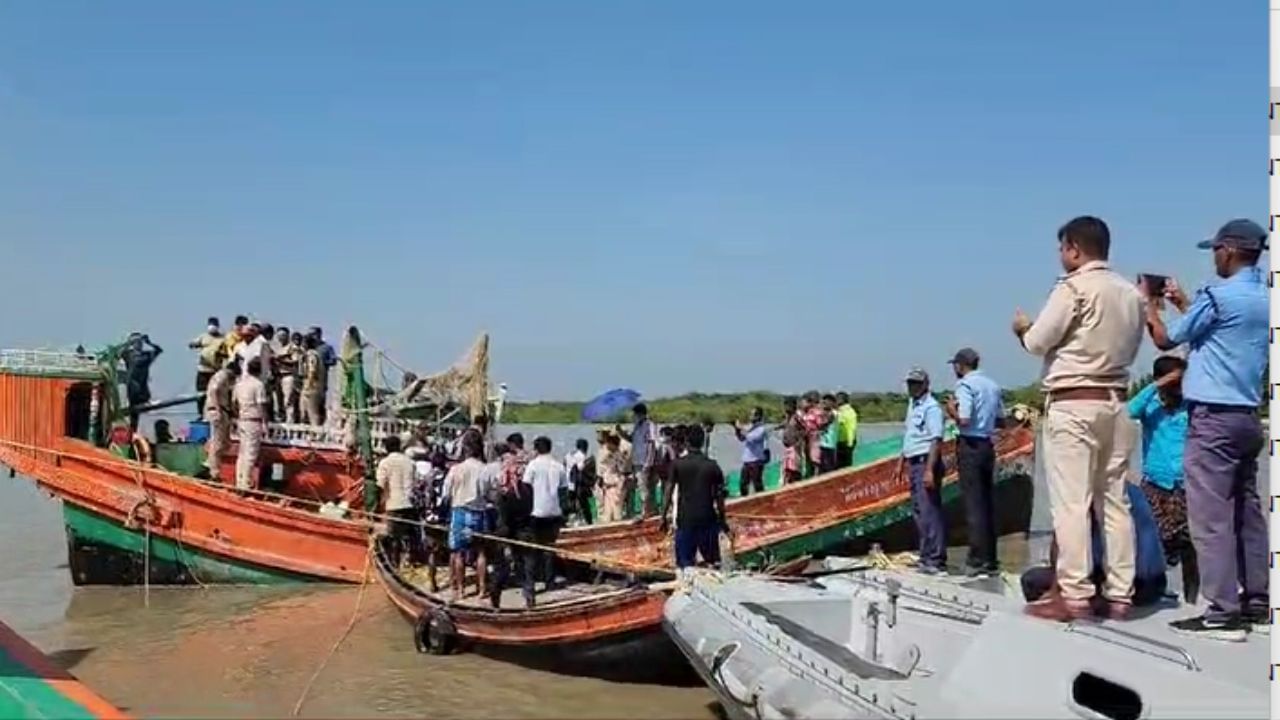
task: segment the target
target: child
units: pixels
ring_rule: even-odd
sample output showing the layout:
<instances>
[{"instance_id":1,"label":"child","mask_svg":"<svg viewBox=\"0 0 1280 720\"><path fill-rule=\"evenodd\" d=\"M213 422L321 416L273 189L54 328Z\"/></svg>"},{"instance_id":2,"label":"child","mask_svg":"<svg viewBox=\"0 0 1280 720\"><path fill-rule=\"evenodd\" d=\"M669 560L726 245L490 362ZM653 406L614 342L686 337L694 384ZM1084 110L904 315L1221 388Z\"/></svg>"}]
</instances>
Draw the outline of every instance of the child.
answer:
<instances>
[{"instance_id":1,"label":"child","mask_svg":"<svg viewBox=\"0 0 1280 720\"><path fill-rule=\"evenodd\" d=\"M1130 416L1141 424L1143 439L1143 476L1141 488L1151 507L1157 523L1166 561L1170 567L1183 563L1184 596L1188 602L1195 602L1199 583L1196 559L1189 532L1185 494L1183 486L1183 457L1188 427L1187 404L1182 395L1181 382L1187 363L1180 357L1166 355L1156 358L1153 368L1154 381L1146 386L1131 399L1128 407Z\"/></svg>"}]
</instances>

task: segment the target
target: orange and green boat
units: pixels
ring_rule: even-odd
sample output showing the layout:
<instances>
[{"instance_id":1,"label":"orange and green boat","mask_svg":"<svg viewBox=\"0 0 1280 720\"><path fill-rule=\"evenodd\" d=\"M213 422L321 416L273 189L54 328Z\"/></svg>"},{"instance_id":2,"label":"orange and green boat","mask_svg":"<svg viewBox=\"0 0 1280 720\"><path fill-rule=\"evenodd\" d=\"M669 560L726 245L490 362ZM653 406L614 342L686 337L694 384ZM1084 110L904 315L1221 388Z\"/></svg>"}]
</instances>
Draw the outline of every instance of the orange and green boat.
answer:
<instances>
[{"instance_id":1,"label":"orange and green boat","mask_svg":"<svg viewBox=\"0 0 1280 720\"><path fill-rule=\"evenodd\" d=\"M55 664L38 649L5 624L0 623L0 718L47 718L60 720L123 719L130 717Z\"/></svg>"}]
</instances>

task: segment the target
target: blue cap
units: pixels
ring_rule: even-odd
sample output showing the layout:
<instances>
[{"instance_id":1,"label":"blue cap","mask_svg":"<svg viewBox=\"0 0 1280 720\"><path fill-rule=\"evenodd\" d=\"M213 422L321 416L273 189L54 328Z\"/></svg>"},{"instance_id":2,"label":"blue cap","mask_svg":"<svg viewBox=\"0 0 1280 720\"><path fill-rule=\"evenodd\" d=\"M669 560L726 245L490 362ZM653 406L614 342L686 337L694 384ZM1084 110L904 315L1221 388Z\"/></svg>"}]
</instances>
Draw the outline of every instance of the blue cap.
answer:
<instances>
[{"instance_id":1,"label":"blue cap","mask_svg":"<svg viewBox=\"0 0 1280 720\"><path fill-rule=\"evenodd\" d=\"M1201 249L1211 249L1220 245L1224 245L1238 249L1259 251L1267 249L1267 242L1268 233L1259 225L1248 219L1235 219L1228 222L1220 228L1214 236L1198 243L1197 247Z\"/></svg>"}]
</instances>

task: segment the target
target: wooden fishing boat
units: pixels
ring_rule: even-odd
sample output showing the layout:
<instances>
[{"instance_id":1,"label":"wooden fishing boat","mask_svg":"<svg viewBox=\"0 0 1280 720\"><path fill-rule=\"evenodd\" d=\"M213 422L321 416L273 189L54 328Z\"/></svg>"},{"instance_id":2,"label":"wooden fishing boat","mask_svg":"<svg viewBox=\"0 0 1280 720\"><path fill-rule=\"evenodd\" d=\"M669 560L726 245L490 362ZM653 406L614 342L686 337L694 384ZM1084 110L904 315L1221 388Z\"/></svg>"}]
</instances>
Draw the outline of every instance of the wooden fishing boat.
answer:
<instances>
[{"instance_id":1,"label":"wooden fishing boat","mask_svg":"<svg viewBox=\"0 0 1280 720\"><path fill-rule=\"evenodd\" d=\"M906 477L895 478L896 456L865 465L849 468L744 498L729 501L725 508L736 536L735 547L739 564L762 567L814 553L832 552L842 545L884 530L911 517L910 493ZM668 568L673 564L671 540L661 532L658 518L609 524L563 532L557 546L563 550L603 557L635 567ZM1016 502L1000 508L1025 530L1030 510L1030 477L1034 468L1035 435L1027 424L1021 423L1000 431L996 439L997 490L1017 484L1028 490ZM943 457L948 469L942 492L944 504L953 505L960 494L955 471L954 439L944 444Z\"/></svg>"},{"instance_id":2,"label":"wooden fishing boat","mask_svg":"<svg viewBox=\"0 0 1280 720\"><path fill-rule=\"evenodd\" d=\"M491 646L540 647L573 645L586 647L655 631L665 600L665 592L620 574L593 573L585 577L570 570L563 587L537 594L537 606L525 609L519 587L506 588L498 609L491 607L488 598L473 596L454 601L444 592L430 593L417 578L392 565L384 549L385 537L375 544L375 572L389 599L406 618L415 624L415 639L421 651L442 654L459 647L477 645ZM442 570L441 587L447 587L447 570Z\"/></svg>"},{"instance_id":3,"label":"wooden fishing boat","mask_svg":"<svg viewBox=\"0 0 1280 720\"><path fill-rule=\"evenodd\" d=\"M101 719L125 720L127 715L54 663L39 650L6 625L0 622L0 718L48 718L62 720Z\"/></svg>"}]
</instances>

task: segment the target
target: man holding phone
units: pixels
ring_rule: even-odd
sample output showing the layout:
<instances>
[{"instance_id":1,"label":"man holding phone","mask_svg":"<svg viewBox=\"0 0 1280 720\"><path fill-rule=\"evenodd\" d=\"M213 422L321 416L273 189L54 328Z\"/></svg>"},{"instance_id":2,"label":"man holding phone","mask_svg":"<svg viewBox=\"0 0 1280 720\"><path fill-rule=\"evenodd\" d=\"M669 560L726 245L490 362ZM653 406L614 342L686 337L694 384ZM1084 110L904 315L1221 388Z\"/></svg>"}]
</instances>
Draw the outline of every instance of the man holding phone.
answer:
<instances>
[{"instance_id":1,"label":"man holding phone","mask_svg":"<svg viewBox=\"0 0 1280 720\"><path fill-rule=\"evenodd\" d=\"M1269 622L1268 525L1257 488L1258 456L1265 443L1258 410L1263 398L1262 383L1269 356L1269 296L1265 276L1257 264L1267 245L1267 231L1246 218L1228 221L1213 237L1198 244L1201 249L1212 249L1215 271L1222 281L1202 289L1190 300L1174 281L1167 282L1163 295L1183 316L1166 327L1157 302L1147 303L1147 326L1154 344L1163 351L1187 343L1189 351L1182 387L1189 409L1184 464L1187 509L1193 547L1199 560L1202 593L1210 603L1202 616L1176 621L1170 625L1179 633L1227 641L1243 641L1250 627Z\"/></svg>"},{"instance_id":2,"label":"man holding phone","mask_svg":"<svg viewBox=\"0 0 1280 720\"><path fill-rule=\"evenodd\" d=\"M1055 536L1060 551L1055 569L1061 594L1027 607L1029 614L1065 622L1091 613L1090 603L1097 591L1091 580L1091 509L1100 508L1106 554L1106 576L1102 591L1107 616L1117 619L1125 616L1131 603L1135 566L1134 534L1125 482L1133 444L1123 428L1130 367L1142 342L1143 299L1134 286L1109 268L1110 232L1104 221L1086 215L1067 222L1058 232L1059 261L1066 274L1060 279L1034 322L1018 310L1011 328L1027 352L1045 358L1041 379L1046 394L1044 458Z\"/></svg>"}]
</instances>

